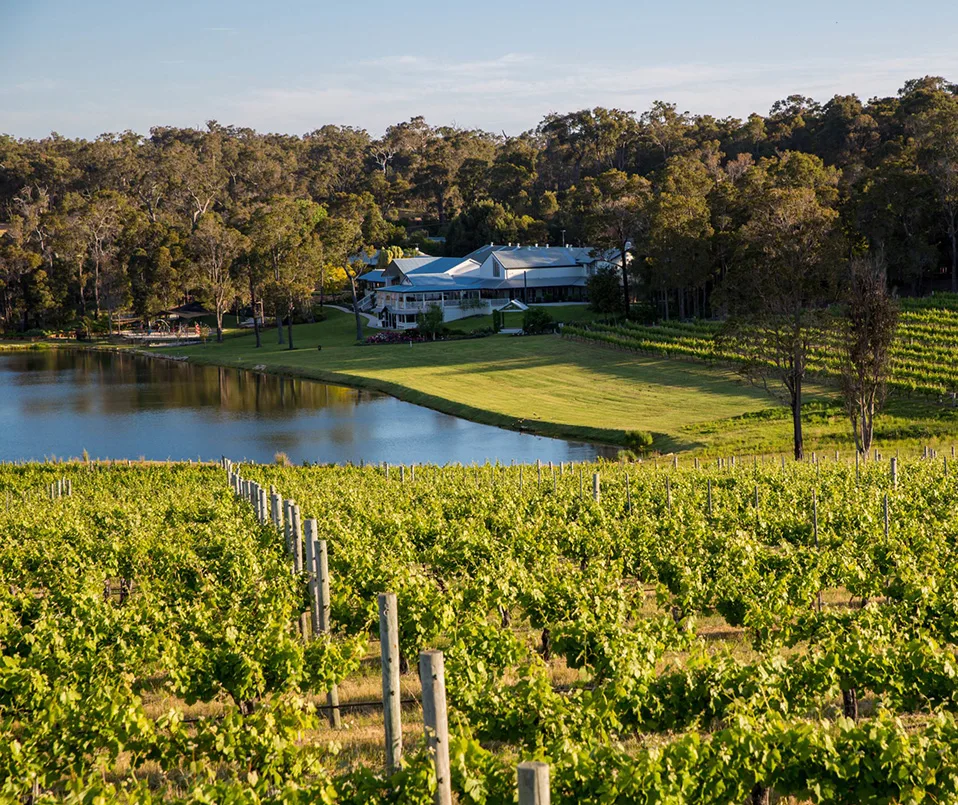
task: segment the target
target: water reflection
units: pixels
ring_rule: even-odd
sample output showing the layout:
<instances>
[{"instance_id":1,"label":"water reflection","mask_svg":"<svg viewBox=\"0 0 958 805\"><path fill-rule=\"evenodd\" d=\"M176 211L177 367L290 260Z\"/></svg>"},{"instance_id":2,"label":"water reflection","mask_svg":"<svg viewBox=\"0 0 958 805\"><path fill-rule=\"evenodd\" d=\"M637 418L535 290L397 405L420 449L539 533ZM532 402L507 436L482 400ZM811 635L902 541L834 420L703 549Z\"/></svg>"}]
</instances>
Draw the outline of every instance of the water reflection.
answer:
<instances>
[{"instance_id":1,"label":"water reflection","mask_svg":"<svg viewBox=\"0 0 958 805\"><path fill-rule=\"evenodd\" d=\"M118 354L65 350L0 353L0 459L41 459L47 456L79 456L85 448L93 457L166 459L215 458L222 455L270 462L277 451L286 452L293 461L410 463L415 462L550 461L586 460L615 451L592 445L531 436L469 422L372 392L302 380Z\"/></svg>"}]
</instances>

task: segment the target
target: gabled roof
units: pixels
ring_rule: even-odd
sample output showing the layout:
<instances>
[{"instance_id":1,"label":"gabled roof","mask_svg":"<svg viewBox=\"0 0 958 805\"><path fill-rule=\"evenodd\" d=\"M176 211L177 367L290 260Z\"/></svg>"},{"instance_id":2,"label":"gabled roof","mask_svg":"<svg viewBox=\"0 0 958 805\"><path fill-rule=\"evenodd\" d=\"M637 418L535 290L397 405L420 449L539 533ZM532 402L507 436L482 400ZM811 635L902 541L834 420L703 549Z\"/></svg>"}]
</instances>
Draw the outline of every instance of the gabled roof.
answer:
<instances>
[{"instance_id":1,"label":"gabled roof","mask_svg":"<svg viewBox=\"0 0 958 805\"><path fill-rule=\"evenodd\" d=\"M590 247L558 246L525 246L509 244L487 244L467 255L465 259L471 259L481 264L492 254L496 254L504 268L530 269L544 267L590 265L599 260L609 262L618 265L621 261L618 249L611 249L604 252L596 252Z\"/></svg>"},{"instance_id":2,"label":"gabled roof","mask_svg":"<svg viewBox=\"0 0 958 805\"><path fill-rule=\"evenodd\" d=\"M466 258L450 257L424 257L420 258L398 258L390 265L395 265L404 275L417 274L435 274L446 273L471 261Z\"/></svg>"},{"instance_id":3,"label":"gabled roof","mask_svg":"<svg viewBox=\"0 0 958 805\"><path fill-rule=\"evenodd\" d=\"M527 270L540 268L575 267L581 263L569 249L562 247L546 247L542 248L530 247L525 247L514 250L497 251L493 257L507 270Z\"/></svg>"},{"instance_id":4,"label":"gabled roof","mask_svg":"<svg viewBox=\"0 0 958 805\"><path fill-rule=\"evenodd\" d=\"M356 278L359 280L370 282L384 282L384 270L373 270L365 273Z\"/></svg>"}]
</instances>

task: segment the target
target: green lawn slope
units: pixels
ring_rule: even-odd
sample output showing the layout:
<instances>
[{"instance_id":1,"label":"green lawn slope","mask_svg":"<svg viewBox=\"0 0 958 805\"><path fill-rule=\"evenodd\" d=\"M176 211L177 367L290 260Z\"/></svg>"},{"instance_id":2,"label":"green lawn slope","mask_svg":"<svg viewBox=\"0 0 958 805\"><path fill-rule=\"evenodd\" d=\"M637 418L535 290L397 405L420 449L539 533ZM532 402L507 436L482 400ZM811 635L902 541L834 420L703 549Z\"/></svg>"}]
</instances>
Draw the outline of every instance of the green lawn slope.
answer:
<instances>
[{"instance_id":1,"label":"green lawn slope","mask_svg":"<svg viewBox=\"0 0 958 805\"><path fill-rule=\"evenodd\" d=\"M194 361L294 375L385 392L405 400L484 423L559 437L621 444L628 430L648 430L655 436L655 447L662 452L689 450L709 454L789 452L792 443L789 410L764 389L745 383L732 371L686 361L636 355L553 336L496 336L466 340L407 345L356 346L354 316L331 309L325 322L294 327L295 351L278 344L275 329L263 332L263 347L256 349L253 335L190 347L161 349L157 352L187 356ZM944 442L958 438L958 411L924 398L893 398L879 421L876 436L884 447ZM832 390L812 384L804 418L808 450L852 450L848 423Z\"/></svg>"}]
</instances>

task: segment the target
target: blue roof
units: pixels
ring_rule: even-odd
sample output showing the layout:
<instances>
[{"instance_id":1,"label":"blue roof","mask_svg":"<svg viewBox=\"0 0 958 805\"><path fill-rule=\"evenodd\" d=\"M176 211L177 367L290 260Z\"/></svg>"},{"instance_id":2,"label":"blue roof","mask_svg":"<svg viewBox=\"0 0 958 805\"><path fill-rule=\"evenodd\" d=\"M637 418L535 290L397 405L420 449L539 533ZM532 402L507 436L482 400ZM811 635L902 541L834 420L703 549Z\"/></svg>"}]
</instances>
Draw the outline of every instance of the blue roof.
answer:
<instances>
[{"instance_id":1,"label":"blue roof","mask_svg":"<svg viewBox=\"0 0 958 805\"><path fill-rule=\"evenodd\" d=\"M465 290L477 290L479 286L453 285L435 285L426 284L414 286L404 285L388 286L379 290L379 293L386 292L395 292L404 294L415 293L430 293L449 292Z\"/></svg>"},{"instance_id":2,"label":"blue roof","mask_svg":"<svg viewBox=\"0 0 958 805\"><path fill-rule=\"evenodd\" d=\"M423 257L419 258L400 258L392 261L403 274L440 274L445 273L467 262L465 258L449 257Z\"/></svg>"},{"instance_id":3,"label":"blue roof","mask_svg":"<svg viewBox=\"0 0 958 805\"><path fill-rule=\"evenodd\" d=\"M373 270L365 273L356 278L360 280L372 282L377 282L384 281L383 275L385 271L381 270Z\"/></svg>"}]
</instances>

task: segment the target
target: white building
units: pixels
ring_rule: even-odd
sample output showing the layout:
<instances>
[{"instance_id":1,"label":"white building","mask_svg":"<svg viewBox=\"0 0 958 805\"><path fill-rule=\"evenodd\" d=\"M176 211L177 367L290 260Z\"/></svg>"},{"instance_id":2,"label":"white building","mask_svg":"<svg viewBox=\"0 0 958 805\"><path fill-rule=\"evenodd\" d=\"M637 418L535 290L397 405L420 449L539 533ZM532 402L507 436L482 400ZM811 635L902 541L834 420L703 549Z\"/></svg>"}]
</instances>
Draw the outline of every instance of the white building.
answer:
<instances>
[{"instance_id":1,"label":"white building","mask_svg":"<svg viewBox=\"0 0 958 805\"><path fill-rule=\"evenodd\" d=\"M385 270L366 272L359 278L367 292L360 304L360 309L376 313L385 327L400 329L415 327L418 315L434 304L442 308L445 321L490 313L516 299L526 304L588 301L586 289L587 279L601 267L620 265L618 255L593 256L593 249L578 247L549 247L489 244L462 258L424 257L395 259Z\"/></svg>"}]
</instances>

